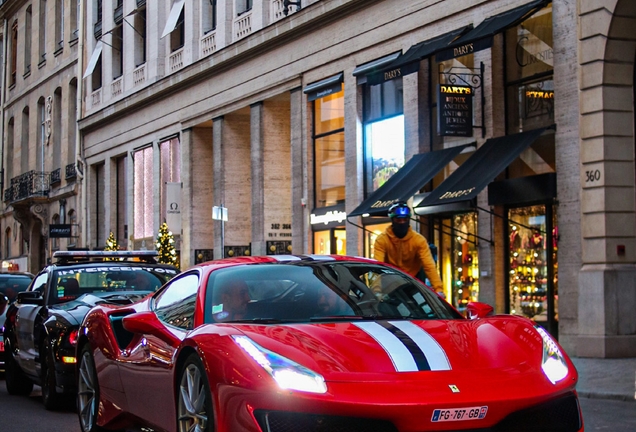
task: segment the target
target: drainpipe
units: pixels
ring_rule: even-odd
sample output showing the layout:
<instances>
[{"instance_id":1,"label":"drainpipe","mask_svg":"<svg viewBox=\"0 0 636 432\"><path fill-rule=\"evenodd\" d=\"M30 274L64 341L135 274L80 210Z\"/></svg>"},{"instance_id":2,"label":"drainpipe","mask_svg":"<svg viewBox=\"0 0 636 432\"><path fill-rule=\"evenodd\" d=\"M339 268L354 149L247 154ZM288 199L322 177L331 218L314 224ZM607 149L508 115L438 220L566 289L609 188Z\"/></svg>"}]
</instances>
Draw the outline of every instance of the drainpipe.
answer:
<instances>
[{"instance_id":1,"label":"drainpipe","mask_svg":"<svg viewBox=\"0 0 636 432\"><path fill-rule=\"evenodd\" d=\"M86 230L88 213L87 209L86 184L86 178L84 172L86 168L83 158L83 141L79 127L79 121L83 116L84 109L83 104L84 81L83 76L85 29L85 0L80 0L79 5L78 42L79 46L78 50L77 71L78 82L76 100L76 116L77 120L75 126L76 151L75 160L75 164L78 181L78 192L81 211L78 211L78 215L80 228L79 243L80 247L88 247Z\"/></svg>"}]
</instances>

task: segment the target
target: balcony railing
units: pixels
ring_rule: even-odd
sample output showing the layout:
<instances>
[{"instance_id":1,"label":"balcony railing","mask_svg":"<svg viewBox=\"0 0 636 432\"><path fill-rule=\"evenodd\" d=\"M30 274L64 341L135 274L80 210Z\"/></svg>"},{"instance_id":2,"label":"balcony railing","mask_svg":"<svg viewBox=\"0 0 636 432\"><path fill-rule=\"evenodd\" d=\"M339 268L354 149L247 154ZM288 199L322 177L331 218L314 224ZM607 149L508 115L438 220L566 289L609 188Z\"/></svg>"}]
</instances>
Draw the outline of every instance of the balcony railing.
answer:
<instances>
[{"instance_id":1,"label":"balcony railing","mask_svg":"<svg viewBox=\"0 0 636 432\"><path fill-rule=\"evenodd\" d=\"M50 183L51 185L56 184L61 182L61 168L60 168L53 170L50 174Z\"/></svg>"},{"instance_id":2,"label":"balcony railing","mask_svg":"<svg viewBox=\"0 0 636 432\"><path fill-rule=\"evenodd\" d=\"M5 190L4 197L5 202L13 202L35 197L47 197L50 189L50 173L37 171L33 171L33 170L11 179L9 187Z\"/></svg>"},{"instance_id":3,"label":"balcony railing","mask_svg":"<svg viewBox=\"0 0 636 432\"><path fill-rule=\"evenodd\" d=\"M65 178L66 180L73 179L77 177L76 167L74 163L66 165L65 170Z\"/></svg>"},{"instance_id":4,"label":"balcony railing","mask_svg":"<svg viewBox=\"0 0 636 432\"><path fill-rule=\"evenodd\" d=\"M234 40L236 41L248 35L252 32L252 15L251 10L239 16L239 17L234 20Z\"/></svg>"}]
</instances>

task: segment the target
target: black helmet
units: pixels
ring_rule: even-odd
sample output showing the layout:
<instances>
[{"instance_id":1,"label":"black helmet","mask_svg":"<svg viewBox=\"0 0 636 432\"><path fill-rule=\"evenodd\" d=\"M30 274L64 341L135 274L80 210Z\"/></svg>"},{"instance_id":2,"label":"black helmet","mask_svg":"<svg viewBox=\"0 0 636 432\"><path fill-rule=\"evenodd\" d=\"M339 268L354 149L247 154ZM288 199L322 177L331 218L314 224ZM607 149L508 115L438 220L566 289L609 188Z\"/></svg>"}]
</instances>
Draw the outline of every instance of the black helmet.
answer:
<instances>
[{"instance_id":1,"label":"black helmet","mask_svg":"<svg viewBox=\"0 0 636 432\"><path fill-rule=\"evenodd\" d=\"M396 218L409 218L411 215L411 211L408 205L404 201L400 201L392 205L391 206L388 211L388 215L391 219Z\"/></svg>"}]
</instances>

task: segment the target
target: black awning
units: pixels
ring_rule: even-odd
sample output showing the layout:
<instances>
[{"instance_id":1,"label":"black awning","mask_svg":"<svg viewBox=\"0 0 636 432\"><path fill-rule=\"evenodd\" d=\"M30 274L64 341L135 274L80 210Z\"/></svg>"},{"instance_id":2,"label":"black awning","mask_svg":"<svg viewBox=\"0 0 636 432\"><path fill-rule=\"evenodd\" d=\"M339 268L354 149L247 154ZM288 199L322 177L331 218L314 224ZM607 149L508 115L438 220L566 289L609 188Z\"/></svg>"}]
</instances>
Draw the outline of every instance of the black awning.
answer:
<instances>
[{"instance_id":1,"label":"black awning","mask_svg":"<svg viewBox=\"0 0 636 432\"><path fill-rule=\"evenodd\" d=\"M405 201L409 199L427 183L467 146L459 146L452 148L415 155L380 187L347 216L374 215L386 215L390 206L396 202L401 200Z\"/></svg>"},{"instance_id":2,"label":"black awning","mask_svg":"<svg viewBox=\"0 0 636 432\"><path fill-rule=\"evenodd\" d=\"M535 1L511 10L487 18L479 25L455 41L446 49L440 51L435 55L438 62L473 53L491 47L492 45L493 36L505 30L518 24L534 13L548 4L552 0L535 0Z\"/></svg>"},{"instance_id":3,"label":"black awning","mask_svg":"<svg viewBox=\"0 0 636 432\"><path fill-rule=\"evenodd\" d=\"M325 96L341 91L344 77L344 73L341 72L335 75L317 82L308 84L303 91L304 93L308 95L308 101L312 101Z\"/></svg>"},{"instance_id":4,"label":"black awning","mask_svg":"<svg viewBox=\"0 0 636 432\"><path fill-rule=\"evenodd\" d=\"M375 71L367 76L367 82L372 85L378 84L396 78L418 71L420 61L433 55L438 51L443 49L463 34L470 30L473 26L467 26L416 44L412 46L404 53L398 57L392 62L384 67L379 71Z\"/></svg>"},{"instance_id":5,"label":"black awning","mask_svg":"<svg viewBox=\"0 0 636 432\"><path fill-rule=\"evenodd\" d=\"M474 198L529 146L547 129L542 128L512 135L489 139L455 171L417 205L419 208L469 200Z\"/></svg>"}]
</instances>

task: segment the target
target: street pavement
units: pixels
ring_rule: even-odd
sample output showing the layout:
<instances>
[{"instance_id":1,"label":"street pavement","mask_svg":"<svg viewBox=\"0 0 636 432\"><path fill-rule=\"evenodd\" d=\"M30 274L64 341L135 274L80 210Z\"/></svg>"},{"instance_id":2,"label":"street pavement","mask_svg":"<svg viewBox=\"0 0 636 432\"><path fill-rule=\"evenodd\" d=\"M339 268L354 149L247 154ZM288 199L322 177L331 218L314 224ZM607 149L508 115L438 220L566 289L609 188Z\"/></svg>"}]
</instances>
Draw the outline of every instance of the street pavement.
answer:
<instances>
[{"instance_id":1,"label":"street pavement","mask_svg":"<svg viewBox=\"0 0 636 432\"><path fill-rule=\"evenodd\" d=\"M636 358L603 359L593 358L571 357L571 359L577 369L579 376L579 380L577 386L577 390L580 397L599 399L608 399L636 402ZM636 404L634 408L636 411Z\"/></svg>"}]
</instances>

